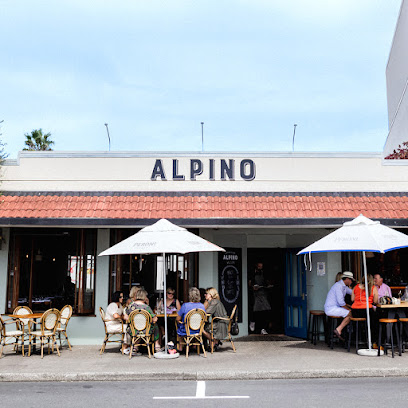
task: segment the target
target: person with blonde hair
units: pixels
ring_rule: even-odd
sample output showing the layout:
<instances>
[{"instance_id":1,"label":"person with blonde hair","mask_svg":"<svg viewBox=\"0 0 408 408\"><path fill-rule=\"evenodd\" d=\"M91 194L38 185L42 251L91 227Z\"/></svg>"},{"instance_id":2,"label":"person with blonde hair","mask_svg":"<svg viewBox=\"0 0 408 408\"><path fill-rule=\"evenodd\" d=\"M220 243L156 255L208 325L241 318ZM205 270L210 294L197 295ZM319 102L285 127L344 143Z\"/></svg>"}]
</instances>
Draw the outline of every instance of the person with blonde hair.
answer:
<instances>
[{"instance_id":1,"label":"person with blonde hair","mask_svg":"<svg viewBox=\"0 0 408 408\"><path fill-rule=\"evenodd\" d=\"M212 319L215 317L221 317L225 318L228 317L226 310L220 299L218 291L213 287L207 289L205 297L206 297L204 304L207 314L210 314ZM217 351L220 344L223 339L227 337L227 321L216 320L213 322L214 346L214 350ZM207 322L204 329L203 333L206 338L211 342L211 323Z\"/></svg>"},{"instance_id":2,"label":"person with blonde hair","mask_svg":"<svg viewBox=\"0 0 408 408\"><path fill-rule=\"evenodd\" d=\"M341 280L342 278L343 272L338 272L336 275L335 279L335 283Z\"/></svg>"},{"instance_id":3,"label":"person with blonde hair","mask_svg":"<svg viewBox=\"0 0 408 408\"><path fill-rule=\"evenodd\" d=\"M204 306L200 301L201 300L200 291L196 287L192 287L189 291L189 302L184 303L181 307L176 318L176 322L178 323L177 334L182 337L186 336L186 332L184 323L184 319L186 315L189 311L197 308L205 311L206 310Z\"/></svg>"},{"instance_id":4,"label":"person with blonde hair","mask_svg":"<svg viewBox=\"0 0 408 408\"><path fill-rule=\"evenodd\" d=\"M150 329L150 333L155 344L155 352L161 351L159 340L159 329L157 325L157 318L156 316L148 304L148 294L146 290L139 288L132 293L132 290L136 287L133 287L131 291L133 301L130 305L125 308L124 315L125 320L128 321L130 315L134 310L138 309L142 309L147 311L151 315L152 319L152 324ZM126 335L125 342L128 346L130 343L130 326ZM129 354L131 348L127 348L124 352L125 354ZM137 350L134 351L137 353Z\"/></svg>"},{"instance_id":5,"label":"person with blonde hair","mask_svg":"<svg viewBox=\"0 0 408 408\"><path fill-rule=\"evenodd\" d=\"M132 286L132 287L129 294L129 298L133 300L131 301L135 301L136 299L136 295L138 290L142 288L139 286Z\"/></svg>"}]
</instances>

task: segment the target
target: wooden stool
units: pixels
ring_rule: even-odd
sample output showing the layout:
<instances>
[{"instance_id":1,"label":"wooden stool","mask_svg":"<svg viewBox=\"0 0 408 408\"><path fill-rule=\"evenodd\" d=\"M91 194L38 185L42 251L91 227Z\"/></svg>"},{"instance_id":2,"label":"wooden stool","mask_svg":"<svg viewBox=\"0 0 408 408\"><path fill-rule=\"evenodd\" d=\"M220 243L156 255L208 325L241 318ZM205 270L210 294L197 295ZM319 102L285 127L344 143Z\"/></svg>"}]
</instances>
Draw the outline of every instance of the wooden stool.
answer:
<instances>
[{"instance_id":1,"label":"wooden stool","mask_svg":"<svg viewBox=\"0 0 408 408\"><path fill-rule=\"evenodd\" d=\"M387 349L391 347L392 355L393 359L394 357L394 347L393 332L393 328L395 329L398 345L399 354L401 357L401 352L400 339L398 333L397 319L389 319L383 318L385 319L379 319L379 329L378 350L378 356L380 356L382 331L382 326L385 325L391 325L390 330L391 338L391 344L387 343L387 339L383 346L385 354L387 354Z\"/></svg>"},{"instance_id":2,"label":"wooden stool","mask_svg":"<svg viewBox=\"0 0 408 408\"><path fill-rule=\"evenodd\" d=\"M317 341L318 339L319 341L319 336L322 334L326 335L326 322L325 315L324 311L320 310L312 310L309 312L308 333L308 339L310 339L312 344L316 345ZM319 331L319 329L321 321L323 322L323 331Z\"/></svg>"},{"instance_id":3,"label":"wooden stool","mask_svg":"<svg viewBox=\"0 0 408 408\"><path fill-rule=\"evenodd\" d=\"M327 322L328 330L328 344L331 349L335 348L334 347L334 330L337 326L338 319L343 319L343 317L339 316L331 316L327 315L328 319L328 324Z\"/></svg>"},{"instance_id":4,"label":"wooden stool","mask_svg":"<svg viewBox=\"0 0 408 408\"><path fill-rule=\"evenodd\" d=\"M407 338L405 342L403 333L404 325L408 324L408 318L399 318L400 342L401 351L404 352L405 352L405 344L406 344L408 340Z\"/></svg>"},{"instance_id":5,"label":"wooden stool","mask_svg":"<svg viewBox=\"0 0 408 408\"><path fill-rule=\"evenodd\" d=\"M348 339L348 352L351 352L350 351L352 332L355 326L355 331L356 335L355 339L356 349L356 353L358 353L359 339L359 331L363 329L363 328L360 324L359 326L360 321L362 323L367 321L367 319L365 318L357 318L351 317L350 322L348 329L348 334L349 332ZM368 343L367 338L367 331L366 334L366 343Z\"/></svg>"}]
</instances>

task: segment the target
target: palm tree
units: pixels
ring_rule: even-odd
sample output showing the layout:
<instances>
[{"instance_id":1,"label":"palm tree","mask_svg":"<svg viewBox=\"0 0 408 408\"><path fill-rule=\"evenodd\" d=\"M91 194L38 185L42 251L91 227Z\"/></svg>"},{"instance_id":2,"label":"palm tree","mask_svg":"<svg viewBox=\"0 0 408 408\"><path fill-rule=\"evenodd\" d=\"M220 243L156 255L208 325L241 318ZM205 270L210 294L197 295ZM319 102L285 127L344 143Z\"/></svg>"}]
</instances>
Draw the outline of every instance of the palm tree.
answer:
<instances>
[{"instance_id":1,"label":"palm tree","mask_svg":"<svg viewBox=\"0 0 408 408\"><path fill-rule=\"evenodd\" d=\"M27 132L24 136L26 137L25 145L27 146L22 150L27 151L51 151L52 149L50 146L54 144L54 141L50 140L51 133L43 134L42 128L37 130L32 130L30 135Z\"/></svg>"}]
</instances>

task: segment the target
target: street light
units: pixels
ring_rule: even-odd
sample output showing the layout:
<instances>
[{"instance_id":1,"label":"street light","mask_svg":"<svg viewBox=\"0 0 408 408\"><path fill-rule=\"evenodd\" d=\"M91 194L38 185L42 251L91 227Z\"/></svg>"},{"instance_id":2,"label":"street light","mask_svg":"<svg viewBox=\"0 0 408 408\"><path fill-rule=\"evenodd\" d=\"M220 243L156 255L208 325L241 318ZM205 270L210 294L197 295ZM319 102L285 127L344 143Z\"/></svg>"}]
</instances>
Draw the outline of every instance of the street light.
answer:
<instances>
[{"instance_id":1,"label":"street light","mask_svg":"<svg viewBox=\"0 0 408 408\"><path fill-rule=\"evenodd\" d=\"M204 122L201 122L202 134L202 153L204 151L204 147L203 134L203 128Z\"/></svg>"},{"instance_id":2,"label":"street light","mask_svg":"<svg viewBox=\"0 0 408 408\"><path fill-rule=\"evenodd\" d=\"M109 144L109 150L110 152L110 148L111 144L109 132L108 123L103 124L106 126L107 133Z\"/></svg>"}]
</instances>

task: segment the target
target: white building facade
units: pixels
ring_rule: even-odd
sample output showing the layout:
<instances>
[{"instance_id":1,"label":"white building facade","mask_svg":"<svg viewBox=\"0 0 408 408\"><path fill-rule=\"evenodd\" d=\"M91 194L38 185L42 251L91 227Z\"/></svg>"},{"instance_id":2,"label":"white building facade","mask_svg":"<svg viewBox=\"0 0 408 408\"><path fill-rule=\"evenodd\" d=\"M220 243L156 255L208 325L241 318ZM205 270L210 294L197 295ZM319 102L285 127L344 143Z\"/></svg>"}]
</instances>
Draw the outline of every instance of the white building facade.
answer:
<instances>
[{"instance_id":1,"label":"white building facade","mask_svg":"<svg viewBox=\"0 0 408 408\"><path fill-rule=\"evenodd\" d=\"M97 257L100 252L143 227L161 218L166 218L227 249L228 259L214 252L169 259L169 279L181 300L185 300L189 286L216 287L222 295L224 303L238 304L240 309L241 335L247 334L251 307L247 281L256 263L261 261L274 286L270 294L272 331L305 338L308 310L323 308L325 297L338 272L350 269L358 276L361 265L354 254L314 254L312 271L305 270L302 258L296 256L296 252L361 213L391 226L405 229L408 225L408 196L401 191L408 191L408 178L404 168L387 164L380 154L324 153L191 153L21 152L17 160L8 160L3 167L2 200L0 207L0 224L2 228L2 244L0 252L0 313L10 313L17 305L27 305L38 311L68 303L73 305L75 313L70 325L70 334L73 344L99 344L104 336L98 310L100 306L106 308L112 291L120 290L127 294L132 285L141 284L147 288L154 302L158 293L155 282L157 261L156 257ZM375 258L372 271L383 268L392 285L400 285L408 279L408 257L403 249L395 257Z\"/></svg>"}]
</instances>

